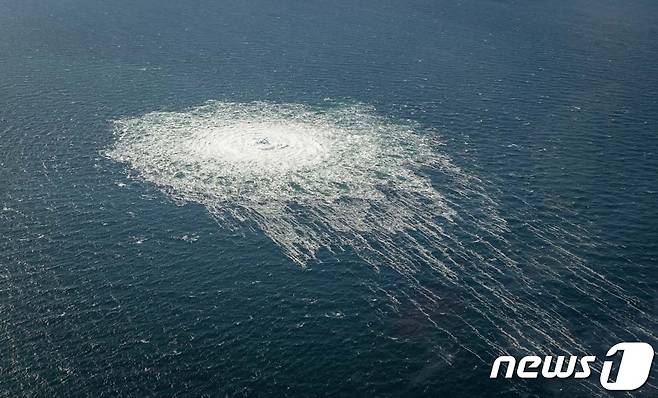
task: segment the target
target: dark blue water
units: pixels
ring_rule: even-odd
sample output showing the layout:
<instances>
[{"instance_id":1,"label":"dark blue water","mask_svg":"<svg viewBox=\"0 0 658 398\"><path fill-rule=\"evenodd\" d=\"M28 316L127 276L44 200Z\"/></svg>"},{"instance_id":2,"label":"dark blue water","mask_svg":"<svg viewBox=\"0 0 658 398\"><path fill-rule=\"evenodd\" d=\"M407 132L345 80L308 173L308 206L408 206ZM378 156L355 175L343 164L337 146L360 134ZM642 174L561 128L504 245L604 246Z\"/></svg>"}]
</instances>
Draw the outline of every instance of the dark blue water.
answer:
<instances>
[{"instance_id":1,"label":"dark blue water","mask_svg":"<svg viewBox=\"0 0 658 398\"><path fill-rule=\"evenodd\" d=\"M511 396L606 395L596 380L489 380L492 359L501 354L602 355L619 341L658 343L658 3L651 1L415 1L395 2L335 1L64 1L52 2L0 0L0 396ZM440 222L446 237L440 246L423 235L417 240L456 273L456 280L446 279L418 261L415 283L385 261L375 270L353 246L336 253L324 249L303 268L290 259L268 235L248 221L229 229L201 203L181 202L104 153L115 144L112 121L158 111L185 111L211 100L302 104L322 109L324 103L365 104L384 118L412 123L423 134L440 134L443 154L469 178L455 182L438 170L422 171L461 216L456 222ZM633 395L656 396L656 364L648 384ZM422 288L442 298L429 301Z\"/></svg>"}]
</instances>

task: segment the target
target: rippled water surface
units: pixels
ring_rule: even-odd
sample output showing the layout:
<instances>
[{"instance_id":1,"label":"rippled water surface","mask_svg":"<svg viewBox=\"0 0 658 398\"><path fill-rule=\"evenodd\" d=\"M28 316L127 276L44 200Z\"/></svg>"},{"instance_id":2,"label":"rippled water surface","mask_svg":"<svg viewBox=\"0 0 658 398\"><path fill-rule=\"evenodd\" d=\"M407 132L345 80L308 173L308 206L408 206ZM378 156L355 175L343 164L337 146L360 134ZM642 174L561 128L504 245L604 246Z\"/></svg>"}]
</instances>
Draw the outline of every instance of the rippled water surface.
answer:
<instances>
[{"instance_id":1,"label":"rippled water surface","mask_svg":"<svg viewBox=\"0 0 658 398\"><path fill-rule=\"evenodd\" d=\"M489 380L490 365L498 355L602 355L619 341L644 341L658 346L658 233L658 5L651 1L520 2L475 0L460 2L246 2L64 1L0 1L0 396L504 396L606 396L596 380ZM656 364L647 385L629 395L656 396Z\"/></svg>"}]
</instances>

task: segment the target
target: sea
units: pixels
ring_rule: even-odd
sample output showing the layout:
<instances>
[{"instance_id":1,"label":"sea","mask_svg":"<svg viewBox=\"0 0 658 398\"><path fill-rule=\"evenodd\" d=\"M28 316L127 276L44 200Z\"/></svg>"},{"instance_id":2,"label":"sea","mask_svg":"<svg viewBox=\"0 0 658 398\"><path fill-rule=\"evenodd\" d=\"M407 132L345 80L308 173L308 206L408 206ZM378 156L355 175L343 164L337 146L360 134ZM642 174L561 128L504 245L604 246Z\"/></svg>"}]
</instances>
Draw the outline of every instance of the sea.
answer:
<instances>
[{"instance_id":1,"label":"sea","mask_svg":"<svg viewBox=\"0 0 658 398\"><path fill-rule=\"evenodd\" d=\"M608 349L619 342L645 342L658 349L658 3L653 0L413 0L401 1L331 0L159 0L0 0L0 397L600 397L613 395L598 380ZM490 378L493 361L500 356L596 356L589 379ZM658 360L644 387L614 396L658 397Z\"/></svg>"}]
</instances>

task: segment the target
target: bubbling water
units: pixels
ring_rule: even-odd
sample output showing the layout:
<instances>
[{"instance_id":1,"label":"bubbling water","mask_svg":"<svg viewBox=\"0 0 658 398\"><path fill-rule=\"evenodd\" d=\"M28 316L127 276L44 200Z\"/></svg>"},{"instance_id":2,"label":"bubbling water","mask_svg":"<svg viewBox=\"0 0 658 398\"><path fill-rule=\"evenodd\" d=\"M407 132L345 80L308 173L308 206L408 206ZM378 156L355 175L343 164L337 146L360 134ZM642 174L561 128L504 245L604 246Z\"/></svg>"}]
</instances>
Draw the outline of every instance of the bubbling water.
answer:
<instances>
[{"instance_id":1,"label":"bubbling water","mask_svg":"<svg viewBox=\"0 0 658 398\"><path fill-rule=\"evenodd\" d=\"M424 167L436 166L456 168L431 148L439 143L434 137L417 133L413 125L388 122L368 107L360 105L318 111L299 105L279 105L267 103L241 104L211 102L188 113L158 112L135 118L115 121L116 147L107 153L113 159L131 164L147 180L163 188L177 199L202 203L217 217L253 221L297 263L303 266L323 247L331 250L342 245L363 244L371 236L401 232L420 222L419 214L428 219L437 215L448 220L454 212L442 196L419 171ZM324 232L318 234L318 225Z\"/></svg>"},{"instance_id":2,"label":"bubbling water","mask_svg":"<svg viewBox=\"0 0 658 398\"><path fill-rule=\"evenodd\" d=\"M330 156L331 130L315 130L310 135L308 126L298 123L273 123L246 121L238 121L230 125L200 130L192 133L188 142L190 153L195 153L204 161L220 161L226 166L251 172L255 175L280 175L295 171L316 167Z\"/></svg>"},{"instance_id":3,"label":"bubbling water","mask_svg":"<svg viewBox=\"0 0 658 398\"><path fill-rule=\"evenodd\" d=\"M233 229L253 224L278 245L286 256L304 268L323 250L338 256L342 252L353 253L372 268L392 270L407 282L396 290L374 285L388 296L396 309L405 298L459 349L467 350L477 357L502 355L510 352L551 353L588 352L572 334L572 319L601 339L617 338L612 328L603 326L598 319L612 320L625 335L640 340L654 340L655 321L623 289L588 267L585 261L567 249L564 242L593 246L587 232L560 215L556 223L547 227L536 220L532 208L521 208L515 217L527 220L523 229L528 236L516 239L500 211L500 206L489 191L496 188L456 166L449 157L441 153L438 135L408 121L393 121L377 114L373 108L360 104L327 106L320 108L292 104L254 103L230 103L214 101L183 112L154 112L138 117L114 121L115 145L106 153L111 159L128 164L145 180L155 184L178 201L202 203L219 223ZM632 333L624 325L637 324Z\"/></svg>"}]
</instances>

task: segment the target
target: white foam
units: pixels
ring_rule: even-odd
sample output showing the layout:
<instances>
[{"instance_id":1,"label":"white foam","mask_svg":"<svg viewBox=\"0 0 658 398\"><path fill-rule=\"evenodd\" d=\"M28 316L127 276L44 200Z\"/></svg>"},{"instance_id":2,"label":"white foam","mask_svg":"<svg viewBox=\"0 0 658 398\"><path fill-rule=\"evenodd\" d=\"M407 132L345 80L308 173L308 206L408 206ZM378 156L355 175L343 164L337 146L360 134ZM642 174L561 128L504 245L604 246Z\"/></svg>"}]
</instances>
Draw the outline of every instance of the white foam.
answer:
<instances>
[{"instance_id":1,"label":"white foam","mask_svg":"<svg viewBox=\"0 0 658 398\"><path fill-rule=\"evenodd\" d=\"M339 246L365 241L382 234L389 235L410 228L418 228L421 218L450 217L454 212L419 169L437 164L448 166L447 159L432 150L436 137L420 134L409 124L392 123L377 115L368 106L356 105L319 111L299 105L282 105L267 103L242 104L213 102L187 112L158 112L115 122L116 146L107 154L113 159L128 163L149 181L165 189L177 199L202 203L219 219L228 217L254 222L296 262L303 266L322 247L332 250Z\"/></svg>"},{"instance_id":2,"label":"white foam","mask_svg":"<svg viewBox=\"0 0 658 398\"><path fill-rule=\"evenodd\" d=\"M597 320L578 309L585 300L596 308L606 294L620 300L617 306L601 307L601 314L622 326L642 318L645 325L654 325L652 318L636 306L621 288L586 266L586 262L565 248L563 242L579 242L590 245L586 231L565 219L550 228L536 221L531 209L518 211L518 216L526 219L528 238L507 240L510 232L496 202L481 180L464 172L440 151L441 143L436 133L424 130L414 123L388 120L366 105L334 105L318 108L292 104L214 102L182 112L156 112L115 121L115 145L106 153L110 158L127 164L145 180L153 183L177 200L201 203L226 228L241 228L248 224L257 226L295 262L304 267L323 249L337 254L346 249L374 268L388 267L403 277L407 284L395 291L382 288L373 282L372 290L383 290L395 307L405 297L457 346L479 356L469 341L454 331L479 339L496 354L508 353L510 348L532 352L560 353L586 351L573 337L565 313L576 313L597 332ZM650 327L636 326L637 336L654 337ZM457 301L447 305L441 297L445 294ZM561 292L569 292L574 297L565 299ZM430 169L435 182L424 172Z\"/></svg>"}]
</instances>

